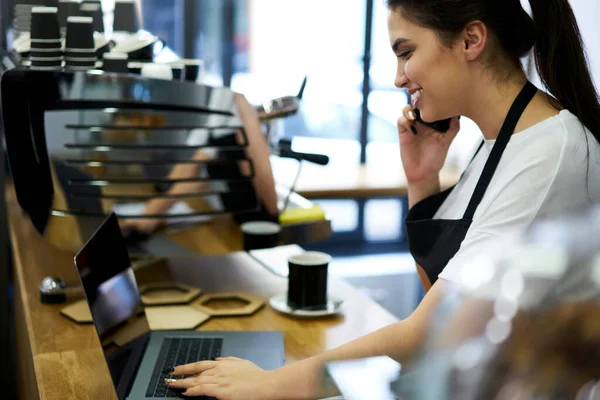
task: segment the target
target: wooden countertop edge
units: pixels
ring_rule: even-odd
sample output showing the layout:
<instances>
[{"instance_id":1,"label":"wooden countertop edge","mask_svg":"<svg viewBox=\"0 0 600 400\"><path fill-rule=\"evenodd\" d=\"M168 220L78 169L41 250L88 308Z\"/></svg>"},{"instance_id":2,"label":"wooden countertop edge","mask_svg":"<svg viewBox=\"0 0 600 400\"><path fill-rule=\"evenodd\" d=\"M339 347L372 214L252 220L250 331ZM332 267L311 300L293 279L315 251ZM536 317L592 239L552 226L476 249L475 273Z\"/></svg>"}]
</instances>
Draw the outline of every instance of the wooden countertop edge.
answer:
<instances>
[{"instance_id":1,"label":"wooden countertop edge","mask_svg":"<svg viewBox=\"0 0 600 400\"><path fill-rule=\"evenodd\" d=\"M13 218L13 212L23 212L12 204L8 204L8 208L7 212L9 224L9 229L13 252L14 263L15 263L14 273L17 279L18 289L23 292L27 291L24 280L21 253L21 246L15 233L13 227L14 223ZM38 352L35 346L29 302L28 296L24 293L20 297L23 303L23 309L27 328L28 338L27 342L30 348L33 359L37 385L40 387L40 383L38 379L39 375L39 367L37 359Z\"/></svg>"},{"instance_id":2,"label":"wooden countertop edge","mask_svg":"<svg viewBox=\"0 0 600 400\"><path fill-rule=\"evenodd\" d=\"M345 198L366 198L364 199L383 197L403 196L407 195L407 188L399 186L395 187L388 187L364 188L343 188L321 189L304 189L300 188L297 193L302 196L308 199ZM451 187L455 183L446 182L442 182L441 190L445 190Z\"/></svg>"}]
</instances>

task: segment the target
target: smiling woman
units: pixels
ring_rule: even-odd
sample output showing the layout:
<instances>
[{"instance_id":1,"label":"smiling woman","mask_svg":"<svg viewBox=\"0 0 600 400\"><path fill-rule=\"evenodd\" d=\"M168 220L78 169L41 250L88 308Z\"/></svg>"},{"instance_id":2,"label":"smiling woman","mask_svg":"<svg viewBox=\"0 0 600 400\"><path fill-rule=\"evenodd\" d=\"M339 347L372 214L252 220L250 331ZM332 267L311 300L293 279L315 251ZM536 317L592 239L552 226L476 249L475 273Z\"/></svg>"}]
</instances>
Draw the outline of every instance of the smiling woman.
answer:
<instances>
[{"instance_id":1,"label":"smiling woman","mask_svg":"<svg viewBox=\"0 0 600 400\"><path fill-rule=\"evenodd\" d=\"M405 107L398 123L401 158L408 182L410 210L406 220L410 250L419 265L420 276L428 292L417 309L410 317L333 350L273 371L263 371L249 362L230 358L178 367L173 375L197 374L181 382L170 382L173 386L187 389L186 394L215 396L221 399L313 399L323 395L321 368L329 361L387 355L403 363L409 361L419 350L425 339L428 323L448 287L459 281L461 266L507 239L520 236L536 218L552 216L600 202L600 182L587 177L600 175L600 108L587 65L575 17L567 0L532 1L533 19L523 9L519 0L389 0L388 27L390 43L397 58L396 86L413 94L412 103ZM459 117L463 115L473 120L483 132L482 143L458 184L441 193L439 175L450 146L460 128ZM527 79L519 60L533 48L539 73L549 93L540 92ZM451 118L447 133L437 132L417 121L417 106L424 122ZM474 327L477 320L471 315L466 325Z\"/></svg>"}]
</instances>

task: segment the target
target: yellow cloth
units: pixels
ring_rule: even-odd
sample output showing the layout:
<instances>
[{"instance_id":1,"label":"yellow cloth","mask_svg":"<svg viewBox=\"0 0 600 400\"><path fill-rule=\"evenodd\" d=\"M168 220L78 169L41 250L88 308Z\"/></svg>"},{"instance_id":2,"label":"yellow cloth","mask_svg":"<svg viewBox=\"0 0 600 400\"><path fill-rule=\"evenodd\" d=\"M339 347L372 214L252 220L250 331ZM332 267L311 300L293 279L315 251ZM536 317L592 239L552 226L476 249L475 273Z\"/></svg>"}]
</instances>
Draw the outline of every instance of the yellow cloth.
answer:
<instances>
[{"instance_id":1,"label":"yellow cloth","mask_svg":"<svg viewBox=\"0 0 600 400\"><path fill-rule=\"evenodd\" d=\"M288 209L281 213L279 217L279 222L282 224L289 224L307 222L312 221L321 220L325 219L325 212L319 205L315 205L310 208L298 208Z\"/></svg>"}]
</instances>

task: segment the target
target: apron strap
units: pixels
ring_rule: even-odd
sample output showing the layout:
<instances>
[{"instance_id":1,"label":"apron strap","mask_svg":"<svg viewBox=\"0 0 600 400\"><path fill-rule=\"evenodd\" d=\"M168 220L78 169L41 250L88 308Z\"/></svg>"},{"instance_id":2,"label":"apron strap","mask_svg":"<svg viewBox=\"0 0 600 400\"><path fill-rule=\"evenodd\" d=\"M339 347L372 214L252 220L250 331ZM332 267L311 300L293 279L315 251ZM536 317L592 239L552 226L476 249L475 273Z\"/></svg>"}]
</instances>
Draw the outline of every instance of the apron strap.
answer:
<instances>
[{"instance_id":1,"label":"apron strap","mask_svg":"<svg viewBox=\"0 0 600 400\"><path fill-rule=\"evenodd\" d=\"M463 177L466 171L472 163L476 157L483 146L485 142L485 140L481 142L476 151L467 165L467 166L460 176L459 181L462 180Z\"/></svg>"},{"instance_id":2,"label":"apron strap","mask_svg":"<svg viewBox=\"0 0 600 400\"><path fill-rule=\"evenodd\" d=\"M494 146L486 163L464 215L464 219L472 220L473 216L489 185L506 147L515 129L518 122L524 111L537 92L537 88L528 81L523 88L513 103L503 124Z\"/></svg>"}]
</instances>

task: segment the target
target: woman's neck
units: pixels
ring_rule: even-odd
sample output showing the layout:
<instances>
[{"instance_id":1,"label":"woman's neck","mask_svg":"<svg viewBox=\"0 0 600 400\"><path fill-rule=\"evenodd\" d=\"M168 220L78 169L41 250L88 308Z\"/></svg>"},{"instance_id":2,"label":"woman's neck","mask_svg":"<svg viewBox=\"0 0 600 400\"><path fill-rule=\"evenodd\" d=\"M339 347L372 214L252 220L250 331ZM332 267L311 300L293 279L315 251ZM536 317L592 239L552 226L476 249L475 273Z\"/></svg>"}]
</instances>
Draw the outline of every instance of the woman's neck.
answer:
<instances>
[{"instance_id":1,"label":"woman's neck","mask_svg":"<svg viewBox=\"0 0 600 400\"><path fill-rule=\"evenodd\" d=\"M463 114L472 120L477 124L486 140L495 140L498 135L510 108L527 81L525 76L522 74L509 80L502 84L497 84L490 82L488 77L482 77L482 82L474 82L468 95L467 106ZM522 130L517 126L516 132Z\"/></svg>"}]
</instances>

